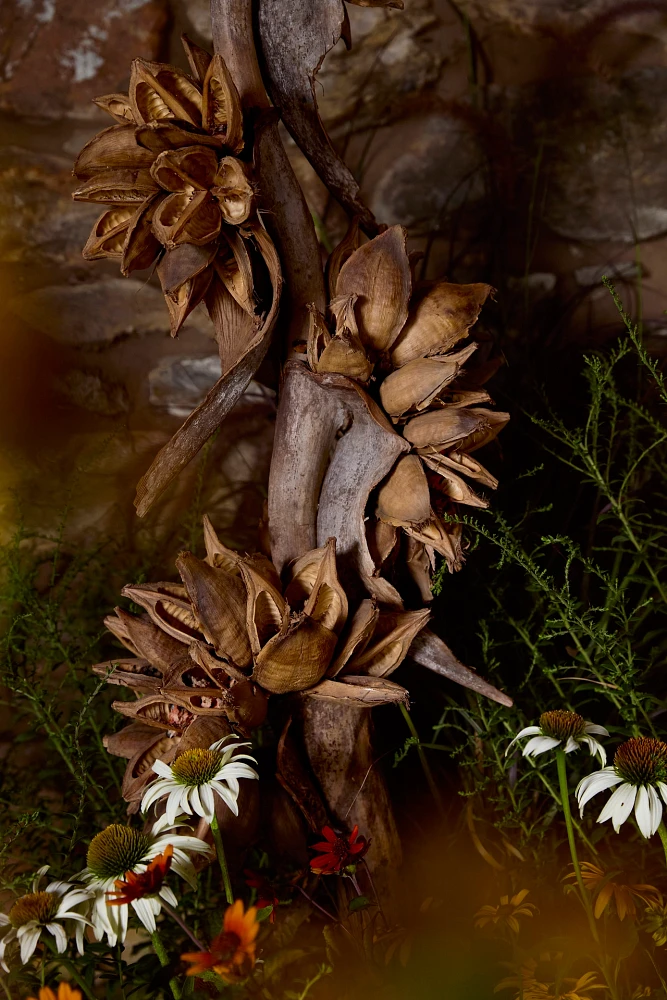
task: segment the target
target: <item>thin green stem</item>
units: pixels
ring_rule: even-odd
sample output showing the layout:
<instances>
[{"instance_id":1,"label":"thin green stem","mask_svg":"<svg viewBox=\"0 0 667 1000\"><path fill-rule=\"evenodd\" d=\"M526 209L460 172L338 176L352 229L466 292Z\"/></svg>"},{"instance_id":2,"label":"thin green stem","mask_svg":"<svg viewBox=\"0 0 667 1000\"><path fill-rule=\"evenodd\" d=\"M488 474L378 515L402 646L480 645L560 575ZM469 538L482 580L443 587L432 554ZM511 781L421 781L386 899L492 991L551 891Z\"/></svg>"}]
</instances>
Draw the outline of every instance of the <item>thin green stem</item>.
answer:
<instances>
[{"instance_id":1,"label":"thin green stem","mask_svg":"<svg viewBox=\"0 0 667 1000\"><path fill-rule=\"evenodd\" d=\"M665 855L666 862L667 864L667 830L663 821L658 828L658 832L661 840Z\"/></svg>"},{"instance_id":2,"label":"thin green stem","mask_svg":"<svg viewBox=\"0 0 667 1000\"><path fill-rule=\"evenodd\" d=\"M77 971L73 962L58 955L58 960L64 965L73 979L81 989L84 995L91 1000L95 1000L95 996L86 982Z\"/></svg>"},{"instance_id":3,"label":"thin green stem","mask_svg":"<svg viewBox=\"0 0 667 1000\"><path fill-rule=\"evenodd\" d=\"M163 900L161 900L161 904L162 908L168 915L172 917L199 950L206 951L206 947L196 936L190 929L175 910Z\"/></svg>"},{"instance_id":4,"label":"thin green stem","mask_svg":"<svg viewBox=\"0 0 667 1000\"><path fill-rule=\"evenodd\" d=\"M566 762L565 752L559 748L556 752L556 758L562 809L564 816L572 862L584 907L588 916L591 932L596 943L599 944L599 936L591 906L590 898L584 884L577 852L569 800L569 793L567 781Z\"/></svg>"},{"instance_id":5,"label":"thin green stem","mask_svg":"<svg viewBox=\"0 0 667 1000\"><path fill-rule=\"evenodd\" d=\"M163 943L157 930L150 935L154 950L163 968L169 966L169 959ZM171 977L169 984L174 1000L181 1000L182 993L180 985L176 977Z\"/></svg>"},{"instance_id":6,"label":"thin green stem","mask_svg":"<svg viewBox=\"0 0 667 1000\"><path fill-rule=\"evenodd\" d=\"M435 781L419 738L419 736L409 712L405 705L402 702L399 707L411 734L416 741L417 750L425 777L430 790L441 818L445 819L445 810L439 790Z\"/></svg>"},{"instance_id":7,"label":"thin green stem","mask_svg":"<svg viewBox=\"0 0 667 1000\"><path fill-rule=\"evenodd\" d=\"M226 899L229 905L233 904L234 900L224 848L221 834L216 815L214 813L211 824L211 829L215 843L217 856L222 875Z\"/></svg>"}]
</instances>

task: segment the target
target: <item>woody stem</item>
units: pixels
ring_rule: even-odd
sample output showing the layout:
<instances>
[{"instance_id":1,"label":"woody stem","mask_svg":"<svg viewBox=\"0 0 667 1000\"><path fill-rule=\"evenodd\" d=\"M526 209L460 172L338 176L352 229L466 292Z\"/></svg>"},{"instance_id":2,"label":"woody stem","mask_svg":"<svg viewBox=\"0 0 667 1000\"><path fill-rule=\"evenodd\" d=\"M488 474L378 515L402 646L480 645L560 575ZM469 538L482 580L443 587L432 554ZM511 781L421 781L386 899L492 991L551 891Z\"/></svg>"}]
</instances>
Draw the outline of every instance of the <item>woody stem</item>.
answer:
<instances>
[{"instance_id":1,"label":"woody stem","mask_svg":"<svg viewBox=\"0 0 667 1000\"><path fill-rule=\"evenodd\" d=\"M161 904L162 908L168 915L173 918L199 950L206 951L205 947L188 927L176 911L163 900L161 900Z\"/></svg>"},{"instance_id":2,"label":"woody stem","mask_svg":"<svg viewBox=\"0 0 667 1000\"><path fill-rule=\"evenodd\" d=\"M214 813L211 823L211 829L213 836L218 860L222 874L226 899L228 904L232 905L234 900L222 838L218 823L217 817Z\"/></svg>"}]
</instances>

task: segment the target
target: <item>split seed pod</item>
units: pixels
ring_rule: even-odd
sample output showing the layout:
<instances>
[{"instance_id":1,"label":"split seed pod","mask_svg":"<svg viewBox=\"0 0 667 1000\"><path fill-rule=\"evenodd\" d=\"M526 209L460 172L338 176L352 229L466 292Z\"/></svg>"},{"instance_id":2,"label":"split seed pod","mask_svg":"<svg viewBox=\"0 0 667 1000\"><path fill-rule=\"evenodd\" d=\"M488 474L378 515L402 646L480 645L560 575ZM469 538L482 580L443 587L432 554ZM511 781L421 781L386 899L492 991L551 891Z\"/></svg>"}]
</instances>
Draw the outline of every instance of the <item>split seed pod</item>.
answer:
<instances>
[{"instance_id":1,"label":"split seed pod","mask_svg":"<svg viewBox=\"0 0 667 1000\"><path fill-rule=\"evenodd\" d=\"M468 333L471 326L476 322L483 304L493 290L491 286L481 283L465 285L451 284L447 282L438 282L429 292L412 306L409 319L395 342L391 355L393 367L399 367L417 358L447 352Z\"/></svg>"},{"instance_id":2,"label":"split seed pod","mask_svg":"<svg viewBox=\"0 0 667 1000\"><path fill-rule=\"evenodd\" d=\"M334 372L366 383L372 374L373 364L369 359L359 336L354 310L356 295L338 297L331 302L330 309L336 321L336 331L334 336L330 337L319 357L316 369L317 373Z\"/></svg>"},{"instance_id":3,"label":"split seed pod","mask_svg":"<svg viewBox=\"0 0 667 1000\"><path fill-rule=\"evenodd\" d=\"M462 448L465 440L473 440L475 435L482 437L491 427L490 417L492 411L461 409L446 406L445 408L425 413L410 419L403 430L404 437L416 448L431 446L441 449L458 444Z\"/></svg>"},{"instance_id":4,"label":"split seed pod","mask_svg":"<svg viewBox=\"0 0 667 1000\"><path fill-rule=\"evenodd\" d=\"M465 475L493 489L497 489L498 481L480 462L465 452L461 452L456 450L441 454L433 448L427 448L417 451L425 465L435 472L441 473L443 469L450 469L461 475Z\"/></svg>"},{"instance_id":5,"label":"split seed pod","mask_svg":"<svg viewBox=\"0 0 667 1000\"><path fill-rule=\"evenodd\" d=\"M429 520L431 516L430 494L427 479L420 459L417 455L410 454L399 459L391 473L379 488L376 516L394 526L419 525Z\"/></svg>"},{"instance_id":6,"label":"split seed pod","mask_svg":"<svg viewBox=\"0 0 667 1000\"><path fill-rule=\"evenodd\" d=\"M239 153L243 148L243 121L240 97L225 63L220 55L216 54L208 66L203 86L202 125L207 131L222 138L226 147L234 153Z\"/></svg>"},{"instance_id":7,"label":"split seed pod","mask_svg":"<svg viewBox=\"0 0 667 1000\"><path fill-rule=\"evenodd\" d=\"M363 652L354 656L349 662L346 669L351 673L379 677L386 677L399 667L407 655L413 639L426 624L430 616L428 608L414 611L398 612L381 612L371 641Z\"/></svg>"},{"instance_id":8,"label":"split seed pod","mask_svg":"<svg viewBox=\"0 0 667 1000\"><path fill-rule=\"evenodd\" d=\"M436 515L427 524L417 527L404 527L405 532L416 540L433 549L444 557L450 572L456 572L461 569L465 560L462 545L462 525L458 523L450 523L444 524Z\"/></svg>"},{"instance_id":9,"label":"split seed pod","mask_svg":"<svg viewBox=\"0 0 667 1000\"><path fill-rule=\"evenodd\" d=\"M196 85L183 73L172 65L135 59L132 64L129 91L129 103L136 121L143 124L172 118L187 122L196 127L202 127L202 96Z\"/></svg>"},{"instance_id":10,"label":"split seed pod","mask_svg":"<svg viewBox=\"0 0 667 1000\"><path fill-rule=\"evenodd\" d=\"M213 647L218 656L227 657L237 666L244 668L250 665L252 657L246 626L246 590L240 578L221 569L212 567L188 552L182 552L176 560L176 566L186 587L196 615L206 639Z\"/></svg>"},{"instance_id":11,"label":"split seed pod","mask_svg":"<svg viewBox=\"0 0 667 1000\"><path fill-rule=\"evenodd\" d=\"M266 643L255 658L255 667L252 677L262 687L272 693L279 694L308 689L317 683L326 673L337 643L337 634L307 615L300 615Z\"/></svg>"},{"instance_id":12,"label":"split seed pod","mask_svg":"<svg viewBox=\"0 0 667 1000\"><path fill-rule=\"evenodd\" d=\"M426 409L444 389L451 382L458 376L463 365L478 347L474 342L461 351L436 358L422 358L416 359L397 369L387 376L380 388L380 396L384 409L392 416L399 416L411 409L422 410Z\"/></svg>"}]
</instances>

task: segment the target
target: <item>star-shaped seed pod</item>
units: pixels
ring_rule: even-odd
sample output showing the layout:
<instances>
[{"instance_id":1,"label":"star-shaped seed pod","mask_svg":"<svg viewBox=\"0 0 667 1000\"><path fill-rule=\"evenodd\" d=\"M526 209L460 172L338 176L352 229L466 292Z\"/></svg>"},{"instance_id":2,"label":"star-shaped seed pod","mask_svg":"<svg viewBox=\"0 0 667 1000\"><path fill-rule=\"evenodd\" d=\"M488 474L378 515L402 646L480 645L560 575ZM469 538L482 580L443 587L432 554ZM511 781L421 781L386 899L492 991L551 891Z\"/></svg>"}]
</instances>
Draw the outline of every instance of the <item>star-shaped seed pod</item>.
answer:
<instances>
[{"instance_id":1,"label":"star-shaped seed pod","mask_svg":"<svg viewBox=\"0 0 667 1000\"><path fill-rule=\"evenodd\" d=\"M205 298L211 311L225 290L250 316L267 309L259 300L253 276L268 255L273 263L274 251L257 215L250 163L240 158L246 152L243 117L238 93L221 55L211 56L184 37L183 42L191 65L191 76L171 65L136 59L132 64L129 93L105 95L94 102L117 122L86 143L75 163L74 174L81 183L72 196L77 200L109 205L95 224L82 253L87 260L117 258L124 276L156 262L170 316L172 337L177 334L190 312Z\"/></svg>"},{"instance_id":2,"label":"star-shaped seed pod","mask_svg":"<svg viewBox=\"0 0 667 1000\"><path fill-rule=\"evenodd\" d=\"M423 600L430 600L430 575L436 551L444 557L451 572L460 569L464 560L460 526L448 519L458 504L487 508L489 501L473 489L469 480L494 489L498 480L471 454L494 439L510 418L490 408L491 397L480 385L490 375L483 364L471 372L465 367L480 346L468 336L493 288L485 284L458 285L443 280L413 288L410 256L406 249L406 230L396 225L359 247L358 226L354 221L345 237L331 255L327 267L331 321L313 309L306 352L311 369L318 374L337 373L365 385L411 448L410 454L402 454L377 491L374 521L368 521L368 545L375 555L378 572L396 556L400 545L399 529L403 534L403 558Z\"/></svg>"},{"instance_id":3,"label":"star-shaped seed pod","mask_svg":"<svg viewBox=\"0 0 667 1000\"><path fill-rule=\"evenodd\" d=\"M296 561L284 591L274 565L262 554L243 556L221 544L208 518L204 518L206 560L182 551L176 562L182 583L164 582L124 587L123 594L146 611L141 617L119 609L105 621L108 628L133 655L96 664L92 670L110 683L133 689L136 701L114 701L113 708L132 722L127 728L104 740L109 751L129 758L123 788L124 797L135 807L140 799L154 762L159 759L169 763L185 749L211 743L211 733L228 734L234 727L244 734L264 722L268 696L307 691L317 697L371 705L407 701L406 689L387 679L406 657L411 641L429 619L428 611L382 611L375 600L364 600L350 616L347 596L337 576L334 539Z\"/></svg>"}]
</instances>

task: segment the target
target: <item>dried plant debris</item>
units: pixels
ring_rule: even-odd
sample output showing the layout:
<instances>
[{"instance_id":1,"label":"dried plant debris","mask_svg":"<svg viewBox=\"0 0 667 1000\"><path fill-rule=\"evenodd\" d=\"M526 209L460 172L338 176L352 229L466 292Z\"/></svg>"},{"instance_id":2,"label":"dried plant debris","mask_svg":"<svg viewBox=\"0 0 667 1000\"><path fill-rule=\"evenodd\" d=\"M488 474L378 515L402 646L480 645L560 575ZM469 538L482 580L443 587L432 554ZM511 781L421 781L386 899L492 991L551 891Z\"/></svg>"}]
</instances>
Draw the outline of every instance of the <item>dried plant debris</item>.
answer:
<instances>
[{"instance_id":1,"label":"dried plant debris","mask_svg":"<svg viewBox=\"0 0 667 1000\"><path fill-rule=\"evenodd\" d=\"M440 280L413 292L405 229L395 225L360 247L356 218L340 245L332 253L328 269L330 300L327 317L313 309L307 355L311 369L321 376L328 371L357 382L369 392L377 390L378 402L412 452L399 457L378 488L374 513L377 520L400 530L409 537L406 560L423 600L429 599L430 574L436 552L444 557L451 572L460 569L464 561L461 528L445 516L454 512L454 504L485 508L490 502L470 485L469 479L494 490L498 482L471 453L491 442L508 422L510 416L487 407L492 398L473 381L465 366L479 346L468 336L493 288L483 283L460 285ZM395 557L394 542L376 560L375 575L380 574L387 559ZM374 535L377 529L367 526L367 535Z\"/></svg>"},{"instance_id":2,"label":"dried plant debris","mask_svg":"<svg viewBox=\"0 0 667 1000\"><path fill-rule=\"evenodd\" d=\"M82 253L87 260L117 258L123 275L156 264L168 310L172 337L177 335L190 312L204 301L215 326L223 375L204 401L160 455L138 487L137 510L142 515L213 432L245 388L267 351L281 289L280 265L275 249L258 215L250 157L239 96L221 55L213 57L184 37L184 43L193 74L189 76L174 66L137 59L132 64L129 93L106 95L95 102L117 122L90 140L78 156L73 172L80 182L73 199L108 205L95 224Z\"/></svg>"}]
</instances>

